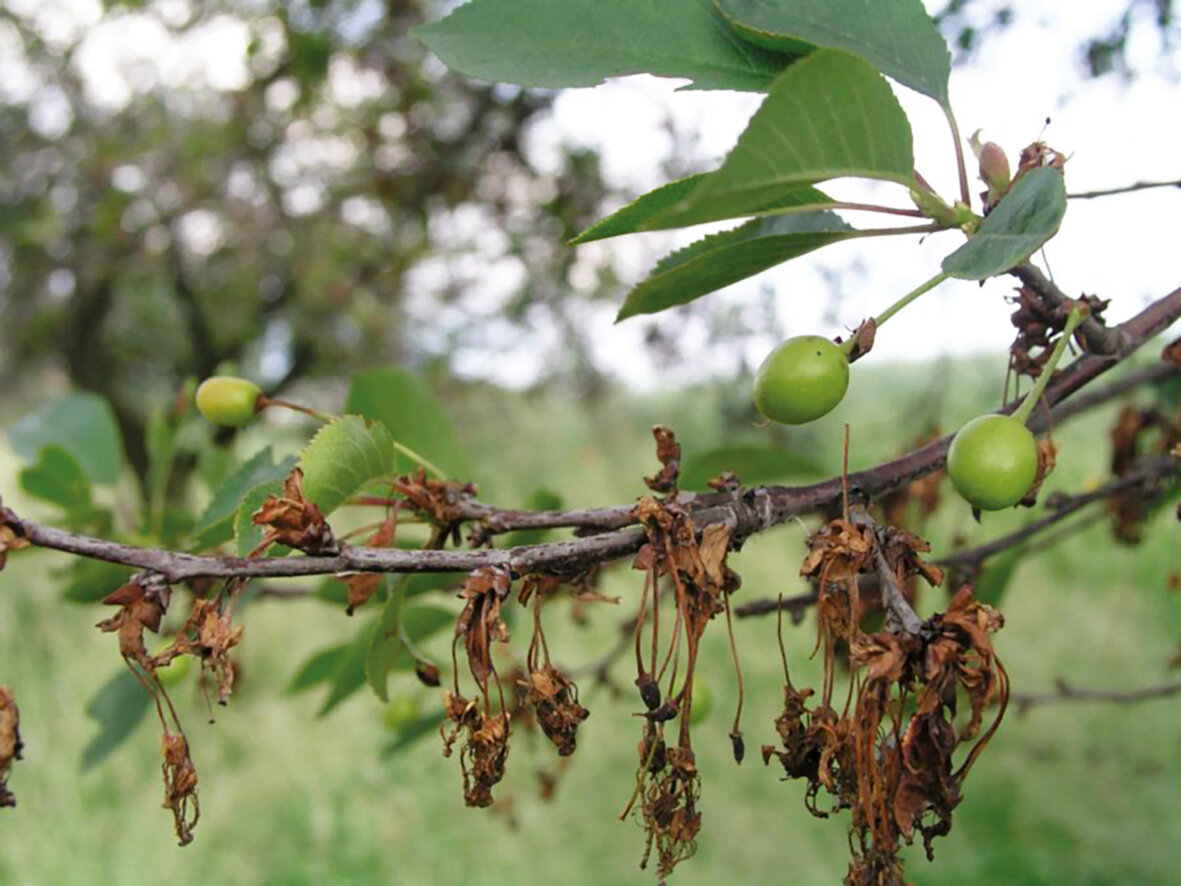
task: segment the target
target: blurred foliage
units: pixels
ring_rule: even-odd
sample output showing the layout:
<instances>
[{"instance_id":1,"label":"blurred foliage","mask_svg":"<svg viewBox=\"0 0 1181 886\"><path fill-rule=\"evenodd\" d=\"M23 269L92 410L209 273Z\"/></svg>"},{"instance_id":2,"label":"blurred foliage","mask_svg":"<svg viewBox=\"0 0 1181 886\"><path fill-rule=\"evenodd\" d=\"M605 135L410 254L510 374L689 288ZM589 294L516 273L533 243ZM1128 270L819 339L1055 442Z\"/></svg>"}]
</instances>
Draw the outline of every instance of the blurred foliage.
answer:
<instances>
[{"instance_id":1,"label":"blurred foliage","mask_svg":"<svg viewBox=\"0 0 1181 886\"><path fill-rule=\"evenodd\" d=\"M578 329L563 317L572 290L594 298L611 272L580 257L580 289L566 283L576 257L563 244L596 217L606 192L595 153L563 148L542 164L525 149L531 126L546 117L550 96L473 82L446 72L408 32L438 11L422 0L324 0L298 3L221 1L208 3L106 3L97 22L52 5L0 3L0 43L16 76L0 92L0 382L61 367L75 388L100 393L113 404L131 464L144 479L150 462L145 430L152 408L164 406L186 377L205 377L228 365L277 392L299 380L385 363L446 363L458 342L486 334L487 316L500 313L511 329L552 323L558 334L556 369L590 367ZM86 66L104 54L125 83L123 90L96 82ZM213 41L213 73L182 59Z\"/></svg>"}]
</instances>

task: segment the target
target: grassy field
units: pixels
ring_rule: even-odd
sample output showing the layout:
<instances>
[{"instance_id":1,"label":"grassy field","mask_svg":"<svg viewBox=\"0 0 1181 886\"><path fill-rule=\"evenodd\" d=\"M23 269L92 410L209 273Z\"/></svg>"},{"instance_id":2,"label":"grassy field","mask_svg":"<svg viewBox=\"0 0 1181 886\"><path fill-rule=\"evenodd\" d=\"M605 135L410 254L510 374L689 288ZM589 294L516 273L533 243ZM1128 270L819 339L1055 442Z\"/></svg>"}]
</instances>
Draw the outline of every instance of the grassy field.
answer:
<instances>
[{"instance_id":1,"label":"grassy field","mask_svg":"<svg viewBox=\"0 0 1181 886\"><path fill-rule=\"evenodd\" d=\"M639 730L626 662L615 670L620 696L606 686L583 685L582 698L593 713L579 734L579 749L551 801L539 800L537 772L557 759L545 742L517 742L493 812L464 809L457 761L443 759L435 736L388 760L381 705L366 690L321 720L318 695L288 696L284 690L300 663L317 648L351 637L356 623L317 601L265 602L247 610L241 686L213 726L193 686L177 694L201 775L202 818L193 845L179 850L160 800L158 733L148 722L102 766L81 775L78 761L94 730L84 705L119 665L113 638L94 630L101 608L63 605L53 576L64 557L15 555L0 578L0 680L18 693L27 752L10 781L21 806L0 813L0 884L123 886L145 883L289 886L326 883L513 884L520 886L653 883L652 873L637 870L643 831L618 817L632 787ZM1009 718L971 776L951 836L938 842L934 865L912 851L908 877L919 884L1171 884L1177 882L1176 838L1181 822L1181 717L1176 698L1136 706L1056 705ZM1139 548L1116 547L1102 523L1021 564L1002 607L1008 620L996 643L1017 691L1046 690L1059 675L1078 685L1119 688L1161 682L1181 634L1181 599L1167 585L1177 566L1175 520L1166 508ZM578 504L619 503L638 495L654 464L649 426L661 422L677 429L688 454L722 442L764 441L772 432L751 427L725 388L705 388L665 398L615 396L579 412L558 395L518 396L482 390L455 408L487 500L515 505L541 485ZM729 757L729 707L734 681L721 624L706 633L701 674L714 695L714 714L694 731L704 783L704 821L697 856L677 869L673 884L837 884L847 866L845 820L816 821L804 811L800 785L784 783L759 761L758 746L773 739L782 681L773 619L753 619L736 626L748 686L747 761L737 768ZM950 428L989 405L997 393L995 366L961 365L860 372L839 414L780 439L831 468L839 464L842 421L854 417L852 467L865 467L896 452L929 420ZM618 621L633 611L638 574L617 568L602 589L625 598L620 608L594 607L588 627L574 624L564 603L547 610L551 647L565 665L590 661L611 645ZM742 598L804 590L797 575L806 528L791 524L752 541L732 562L744 578ZM1059 428L1060 466L1049 487L1076 491L1103 478L1111 407ZM958 536L971 545L993 538L1024 518L1016 513L988 517L978 526L950 493L927 533L940 553ZM784 630L797 683L815 680L814 618ZM11 456L0 455L0 493L21 508ZM929 590L919 603L924 615L943 606L943 592ZM401 681L395 688L438 706L435 694Z\"/></svg>"}]
</instances>

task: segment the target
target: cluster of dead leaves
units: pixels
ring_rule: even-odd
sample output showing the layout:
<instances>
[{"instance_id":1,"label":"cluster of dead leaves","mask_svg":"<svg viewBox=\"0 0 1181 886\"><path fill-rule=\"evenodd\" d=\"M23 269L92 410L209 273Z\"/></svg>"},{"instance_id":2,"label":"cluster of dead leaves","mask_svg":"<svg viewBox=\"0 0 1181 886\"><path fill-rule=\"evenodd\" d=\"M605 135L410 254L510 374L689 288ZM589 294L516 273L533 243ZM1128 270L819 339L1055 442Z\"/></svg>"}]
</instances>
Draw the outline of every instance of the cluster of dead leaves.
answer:
<instances>
[{"instance_id":1,"label":"cluster of dead leaves","mask_svg":"<svg viewBox=\"0 0 1181 886\"><path fill-rule=\"evenodd\" d=\"M340 554L340 545L318 506L306 498L303 489L303 472L297 466L285 480L282 494L269 496L263 502L260 508L252 516L252 521L255 525L268 527L264 537L251 556L264 551L272 545L278 543L314 556Z\"/></svg>"},{"instance_id":2,"label":"cluster of dead leaves","mask_svg":"<svg viewBox=\"0 0 1181 886\"><path fill-rule=\"evenodd\" d=\"M14 761L20 760L23 747L20 735L20 715L12 690L0 684L0 808L16 806L16 799L9 789L7 783Z\"/></svg>"},{"instance_id":3,"label":"cluster of dead leaves","mask_svg":"<svg viewBox=\"0 0 1181 886\"><path fill-rule=\"evenodd\" d=\"M775 723L781 747L763 746L764 762L777 758L787 778L806 780L805 805L820 818L843 809L850 809L853 855L845 884L904 885L898 846L920 833L929 856L933 839L950 831L953 811L961 801L963 781L1000 722L1008 696L1007 679L988 636L1004 624L999 613L975 600L969 587L961 588L945 612L919 622L899 588L919 575L932 585L943 581L941 570L921 560L929 545L913 533L894 527L879 527L861 517L835 519L813 534L801 572L817 580L820 597L818 644L826 646L824 690L810 709L813 690L792 685L785 656L785 708ZM858 574L875 571L880 585L896 597L882 600L888 614L884 630L867 635L860 625ZM850 696L839 715L832 703L833 661L829 652L836 638L847 642L851 669ZM980 736L986 708L996 702L1001 708L989 729ZM973 742L962 764L954 766L953 752ZM957 718L959 699L967 699L969 712ZM821 788L831 797L831 805L817 801Z\"/></svg>"}]
</instances>

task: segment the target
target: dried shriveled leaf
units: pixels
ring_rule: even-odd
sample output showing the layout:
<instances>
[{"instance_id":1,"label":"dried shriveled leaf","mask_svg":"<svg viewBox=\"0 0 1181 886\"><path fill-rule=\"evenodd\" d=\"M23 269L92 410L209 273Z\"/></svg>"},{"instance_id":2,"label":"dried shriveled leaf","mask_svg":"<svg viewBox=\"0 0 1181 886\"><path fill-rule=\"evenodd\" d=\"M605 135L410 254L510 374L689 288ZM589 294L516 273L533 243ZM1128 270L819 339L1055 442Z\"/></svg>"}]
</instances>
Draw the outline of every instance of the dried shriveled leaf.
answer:
<instances>
[{"instance_id":1,"label":"dried shriveled leaf","mask_svg":"<svg viewBox=\"0 0 1181 886\"><path fill-rule=\"evenodd\" d=\"M267 531L258 549L263 550L276 542L302 551L310 555L334 555L340 552L339 542L335 538L319 507L305 496L303 488L303 470L296 466L285 481L282 495L268 497L250 519L255 525L267 527Z\"/></svg>"},{"instance_id":2,"label":"dried shriveled leaf","mask_svg":"<svg viewBox=\"0 0 1181 886\"><path fill-rule=\"evenodd\" d=\"M353 615L357 608L369 600L380 586L384 578L382 573L355 573L338 576L348 588L348 605L346 611L349 616ZM391 514L365 542L364 547L387 548L393 544L396 527L396 514Z\"/></svg>"},{"instance_id":3,"label":"dried shriveled leaf","mask_svg":"<svg viewBox=\"0 0 1181 886\"><path fill-rule=\"evenodd\" d=\"M198 821L200 813L197 791L198 776L190 756L187 741L183 734L175 734L165 728L162 738L162 749L163 759L162 768L165 790L164 807L173 813L177 837L181 846L189 844L193 839L192 832Z\"/></svg>"},{"instance_id":4,"label":"dried shriveled leaf","mask_svg":"<svg viewBox=\"0 0 1181 886\"><path fill-rule=\"evenodd\" d=\"M7 783L11 772L13 761L20 760L23 747L20 735L20 716L12 690L6 686L0 685L0 808L16 806L16 798L9 789Z\"/></svg>"},{"instance_id":5,"label":"dried shriveled leaf","mask_svg":"<svg viewBox=\"0 0 1181 886\"><path fill-rule=\"evenodd\" d=\"M154 633L158 632L162 617L166 612L170 598L171 588L161 575L149 573L140 573L104 598L102 604L120 606L119 613L95 625L105 632L118 632L120 651L124 658L138 663L146 668L151 668L151 658L147 652L143 637L145 628Z\"/></svg>"},{"instance_id":6,"label":"dried shriveled leaf","mask_svg":"<svg viewBox=\"0 0 1181 886\"><path fill-rule=\"evenodd\" d=\"M656 454L663 468L656 474L643 478L651 491L675 495L679 478L681 457L681 448L673 431L662 426L653 426L653 432L656 442Z\"/></svg>"}]
</instances>

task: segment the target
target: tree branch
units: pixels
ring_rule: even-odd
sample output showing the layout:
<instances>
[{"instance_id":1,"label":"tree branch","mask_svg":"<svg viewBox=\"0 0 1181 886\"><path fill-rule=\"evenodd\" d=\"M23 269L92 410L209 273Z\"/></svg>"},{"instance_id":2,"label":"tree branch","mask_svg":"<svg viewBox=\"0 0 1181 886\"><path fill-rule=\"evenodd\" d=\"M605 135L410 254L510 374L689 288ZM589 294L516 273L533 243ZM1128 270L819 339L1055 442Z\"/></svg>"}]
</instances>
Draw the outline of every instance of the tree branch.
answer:
<instances>
[{"instance_id":1,"label":"tree branch","mask_svg":"<svg viewBox=\"0 0 1181 886\"><path fill-rule=\"evenodd\" d=\"M1127 186L1083 192L1071 193L1067 195L1068 199L1088 199L1134 192L1149 189L1170 187L1181 188L1181 179L1172 181L1146 182L1137 182Z\"/></svg>"},{"instance_id":2,"label":"tree branch","mask_svg":"<svg viewBox=\"0 0 1181 886\"><path fill-rule=\"evenodd\" d=\"M1136 703L1181 694L1181 679L1163 684L1130 690L1111 690L1081 689L1073 687L1064 680L1058 679L1055 691L1043 693L1011 693L1008 701L1016 706L1018 714L1024 714L1031 708L1050 703L1087 701L1126 704Z\"/></svg>"},{"instance_id":3,"label":"tree branch","mask_svg":"<svg viewBox=\"0 0 1181 886\"><path fill-rule=\"evenodd\" d=\"M573 539L501 550L404 550L346 546L338 556L253 558L205 556L125 545L23 521L10 510L0 509L0 523L32 545L149 570L175 583L195 578L254 578L334 574L344 572L465 572L492 565L518 573L578 574L591 567L633 555L646 540L642 530L623 528L635 522L631 505L558 512L504 511L472 501L460 504L459 521L477 521L490 532L574 525L593 534ZM842 498L841 477L800 487L768 486L732 492L681 495L680 501L691 509L697 531L715 522L731 526L734 548L752 535L800 515L828 507ZM1085 355L1068 367L1043 395L1049 404L1057 403L1108 369L1181 316L1181 291L1177 289L1112 331L1121 338L1119 358ZM870 501L944 466L950 435L892 461L848 476L849 485ZM1041 412L1030 425L1035 431L1044 427L1050 417Z\"/></svg>"}]
</instances>

